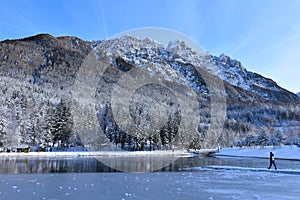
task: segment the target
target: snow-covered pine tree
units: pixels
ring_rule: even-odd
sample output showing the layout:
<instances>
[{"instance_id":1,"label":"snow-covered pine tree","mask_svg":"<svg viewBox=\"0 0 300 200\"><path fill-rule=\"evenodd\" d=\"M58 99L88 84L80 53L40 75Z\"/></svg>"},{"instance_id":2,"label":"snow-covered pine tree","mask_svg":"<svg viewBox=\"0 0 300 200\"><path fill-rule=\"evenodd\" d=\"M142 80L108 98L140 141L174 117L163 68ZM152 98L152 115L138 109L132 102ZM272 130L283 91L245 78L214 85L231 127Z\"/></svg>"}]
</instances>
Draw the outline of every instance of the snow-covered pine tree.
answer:
<instances>
[{"instance_id":1,"label":"snow-covered pine tree","mask_svg":"<svg viewBox=\"0 0 300 200\"><path fill-rule=\"evenodd\" d=\"M268 145L269 139L269 135L264 131L266 130L261 130L259 134L257 136L255 141L257 142L254 142L258 145L261 145L262 148L267 145Z\"/></svg>"},{"instance_id":2,"label":"snow-covered pine tree","mask_svg":"<svg viewBox=\"0 0 300 200\"><path fill-rule=\"evenodd\" d=\"M55 143L59 143L63 147L67 147L69 143L69 139L71 135L72 132L73 122L71 113L70 108L67 104L62 98L60 102L57 106L55 112L55 122L54 127L55 125L55 131L53 132L54 136L53 138L54 142Z\"/></svg>"},{"instance_id":3,"label":"snow-covered pine tree","mask_svg":"<svg viewBox=\"0 0 300 200\"><path fill-rule=\"evenodd\" d=\"M4 119L0 119L0 148L6 147L7 143L7 134L6 125L6 121Z\"/></svg>"}]
</instances>

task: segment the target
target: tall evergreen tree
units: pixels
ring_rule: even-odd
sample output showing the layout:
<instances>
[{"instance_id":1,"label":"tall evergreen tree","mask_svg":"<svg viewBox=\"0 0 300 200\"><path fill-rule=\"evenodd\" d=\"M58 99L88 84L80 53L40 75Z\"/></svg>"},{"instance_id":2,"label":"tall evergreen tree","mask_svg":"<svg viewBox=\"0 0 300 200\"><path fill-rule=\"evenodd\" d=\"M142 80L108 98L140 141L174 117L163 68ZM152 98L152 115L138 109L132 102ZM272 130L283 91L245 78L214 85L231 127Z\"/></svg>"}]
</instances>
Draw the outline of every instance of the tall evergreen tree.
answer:
<instances>
[{"instance_id":1,"label":"tall evergreen tree","mask_svg":"<svg viewBox=\"0 0 300 200\"><path fill-rule=\"evenodd\" d=\"M6 135L7 137L6 128L5 121L4 119L0 119L0 147L5 147L7 143L7 140Z\"/></svg>"},{"instance_id":2,"label":"tall evergreen tree","mask_svg":"<svg viewBox=\"0 0 300 200\"><path fill-rule=\"evenodd\" d=\"M61 100L57 107L56 106L55 117L55 128L53 132L54 136L53 139L55 143L59 142L61 145L66 146L69 144L69 139L71 135L72 131L73 123L72 117L70 109L65 102L61 99Z\"/></svg>"}]
</instances>

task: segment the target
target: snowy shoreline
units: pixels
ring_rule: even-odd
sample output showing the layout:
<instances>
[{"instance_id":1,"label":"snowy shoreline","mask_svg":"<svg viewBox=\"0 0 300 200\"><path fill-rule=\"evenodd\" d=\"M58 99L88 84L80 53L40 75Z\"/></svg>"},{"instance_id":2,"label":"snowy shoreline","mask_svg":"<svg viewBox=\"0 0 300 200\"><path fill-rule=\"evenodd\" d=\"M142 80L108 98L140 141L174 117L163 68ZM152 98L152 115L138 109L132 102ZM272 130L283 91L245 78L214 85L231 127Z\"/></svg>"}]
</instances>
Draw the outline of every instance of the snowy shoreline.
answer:
<instances>
[{"instance_id":1,"label":"snowy shoreline","mask_svg":"<svg viewBox=\"0 0 300 200\"><path fill-rule=\"evenodd\" d=\"M107 157L111 156L118 157L129 157L150 156L165 156L184 157L188 157L192 156L191 154L184 150L168 151L170 150L166 151L135 151L131 152L125 151L86 151L66 152L30 152L26 153L20 152L0 153L0 157L25 157L29 156L36 157L57 157L55 156L63 157L67 157L88 156L100 156Z\"/></svg>"},{"instance_id":2,"label":"snowy shoreline","mask_svg":"<svg viewBox=\"0 0 300 200\"><path fill-rule=\"evenodd\" d=\"M95 156L110 157L108 156L117 157L136 157L153 156L157 157L162 156L187 157L191 157L195 155L184 150L177 150L173 151L169 150L166 151L160 150L158 151L131 151L133 152L125 151L87 151L65 152L30 152L26 153L20 152L0 153L0 157L28 157L57 157L55 156L64 157L91 156ZM300 148L294 145L292 146L283 146L279 147L267 146L263 148L257 147L245 147L223 148L216 153L212 155L222 157L241 157L258 158L269 159L269 152L272 151L275 155L276 159L281 160L291 160L300 161Z\"/></svg>"},{"instance_id":3,"label":"snowy shoreline","mask_svg":"<svg viewBox=\"0 0 300 200\"><path fill-rule=\"evenodd\" d=\"M215 156L237 157L261 158L268 159L269 157L269 153L272 152L275 154L276 159L281 160L289 160L300 161L300 148L295 145L291 145L293 146L283 146L279 147L267 146L263 148L259 147L245 147L239 148L241 147L228 148L224 148L220 149L218 153L215 154Z\"/></svg>"}]
</instances>

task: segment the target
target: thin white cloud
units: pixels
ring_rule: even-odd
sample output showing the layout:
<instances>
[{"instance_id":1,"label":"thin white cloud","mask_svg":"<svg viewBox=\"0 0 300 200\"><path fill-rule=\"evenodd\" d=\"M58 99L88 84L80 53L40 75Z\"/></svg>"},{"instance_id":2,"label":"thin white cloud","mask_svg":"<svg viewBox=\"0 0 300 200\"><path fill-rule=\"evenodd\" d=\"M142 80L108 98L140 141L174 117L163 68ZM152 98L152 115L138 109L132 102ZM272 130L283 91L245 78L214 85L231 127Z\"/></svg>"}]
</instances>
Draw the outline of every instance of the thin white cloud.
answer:
<instances>
[{"instance_id":1,"label":"thin white cloud","mask_svg":"<svg viewBox=\"0 0 300 200\"><path fill-rule=\"evenodd\" d=\"M276 81L281 86L294 92L300 91L300 83L299 79L300 71L299 57L300 45L300 24L298 14L299 3L290 1L290 4L281 5L275 2L268 7L261 7L258 13L254 13L251 21L252 23L246 26L247 30L244 34L242 34L233 41L236 44L230 52L245 65L248 69L253 70Z\"/></svg>"},{"instance_id":2,"label":"thin white cloud","mask_svg":"<svg viewBox=\"0 0 300 200\"><path fill-rule=\"evenodd\" d=\"M281 85L285 87L294 92L299 92L300 90L300 58L299 54L300 46L300 29L296 30L289 35L290 36L285 38L281 41L282 42L277 44L279 48L278 54L277 55L276 60L273 61L273 66L269 66L270 70L270 74L275 77Z\"/></svg>"}]
</instances>

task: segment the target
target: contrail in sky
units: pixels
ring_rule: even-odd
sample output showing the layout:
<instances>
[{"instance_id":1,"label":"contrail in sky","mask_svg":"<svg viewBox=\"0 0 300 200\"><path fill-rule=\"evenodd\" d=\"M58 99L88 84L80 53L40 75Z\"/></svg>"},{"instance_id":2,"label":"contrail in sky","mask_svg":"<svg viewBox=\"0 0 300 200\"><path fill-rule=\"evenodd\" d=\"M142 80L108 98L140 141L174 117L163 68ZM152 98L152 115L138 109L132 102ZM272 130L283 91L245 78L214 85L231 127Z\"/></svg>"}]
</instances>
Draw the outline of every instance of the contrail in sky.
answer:
<instances>
[{"instance_id":1,"label":"contrail in sky","mask_svg":"<svg viewBox=\"0 0 300 200\"><path fill-rule=\"evenodd\" d=\"M100 2L100 10L103 23L105 35L107 39L108 38L108 34L106 21L103 8L102 0L98 1Z\"/></svg>"}]
</instances>

